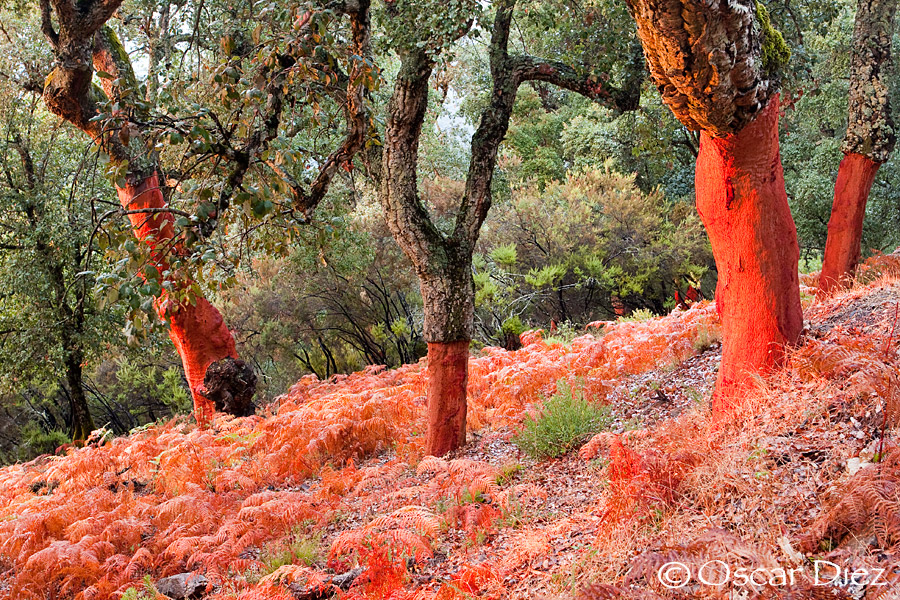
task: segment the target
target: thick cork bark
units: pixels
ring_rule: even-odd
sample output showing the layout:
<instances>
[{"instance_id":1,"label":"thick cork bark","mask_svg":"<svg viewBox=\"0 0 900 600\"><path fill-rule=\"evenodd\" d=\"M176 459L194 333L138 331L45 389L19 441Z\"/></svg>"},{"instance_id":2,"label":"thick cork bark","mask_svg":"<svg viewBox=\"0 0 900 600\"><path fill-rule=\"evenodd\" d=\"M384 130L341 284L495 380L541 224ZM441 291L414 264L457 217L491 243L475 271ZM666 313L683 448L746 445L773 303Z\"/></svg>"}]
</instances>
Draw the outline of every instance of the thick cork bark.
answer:
<instances>
[{"instance_id":1,"label":"thick cork bark","mask_svg":"<svg viewBox=\"0 0 900 600\"><path fill-rule=\"evenodd\" d=\"M896 143L896 133L891 114L889 82L887 77L891 66L891 44L897 5L896 0L859 0L855 22L851 62L848 110L848 127L841 147L845 156L840 165L836 185L817 298L824 298L852 282L860 256L860 245L866 205L875 176L881 164L887 161Z\"/></svg>"}]
</instances>

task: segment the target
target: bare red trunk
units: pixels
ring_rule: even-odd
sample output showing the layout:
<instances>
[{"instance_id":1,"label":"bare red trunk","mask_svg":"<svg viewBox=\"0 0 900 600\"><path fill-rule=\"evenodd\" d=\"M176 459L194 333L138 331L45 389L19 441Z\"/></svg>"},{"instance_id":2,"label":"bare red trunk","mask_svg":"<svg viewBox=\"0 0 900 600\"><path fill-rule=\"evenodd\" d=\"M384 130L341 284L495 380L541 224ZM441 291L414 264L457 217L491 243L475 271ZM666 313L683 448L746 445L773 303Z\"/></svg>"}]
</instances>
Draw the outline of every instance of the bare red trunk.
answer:
<instances>
[{"instance_id":1,"label":"bare red trunk","mask_svg":"<svg viewBox=\"0 0 900 600\"><path fill-rule=\"evenodd\" d=\"M713 401L713 412L721 415L728 412L753 376L781 363L785 355L785 347L797 341L802 328L798 273L799 250L795 226L788 206L778 143L778 97L774 96L758 117L737 133L718 139L703 132L696 167L696 191L697 207L709 235L718 272L716 301L723 328L723 354Z\"/></svg>"},{"instance_id":2,"label":"bare red trunk","mask_svg":"<svg viewBox=\"0 0 900 600\"><path fill-rule=\"evenodd\" d=\"M822 298L847 285L852 278L860 258L860 244L867 200L880 164L868 157L857 153L848 153L841 162L837 178L832 211L828 226L828 233L822 269L819 281L817 297Z\"/></svg>"},{"instance_id":3,"label":"bare red trunk","mask_svg":"<svg viewBox=\"0 0 900 600\"><path fill-rule=\"evenodd\" d=\"M446 343L434 342L428 343L427 423L426 444L426 455L441 456L465 444L467 367L470 341L464 340Z\"/></svg>"},{"instance_id":4,"label":"bare red trunk","mask_svg":"<svg viewBox=\"0 0 900 600\"><path fill-rule=\"evenodd\" d=\"M168 319L170 323L169 334L180 356L193 396L195 417L199 423L208 423L215 411L212 400L203 396L203 384L207 369L213 362L226 358L237 358L234 340L218 310L204 298L197 298L195 304L184 302L177 304L164 295L156 302L156 309L161 318ZM175 242L173 215L169 212L139 213L129 215L136 236L148 244L151 250L151 256L160 272L168 268L167 255L174 249L169 246ZM155 173L136 185L128 185L124 188L117 188L120 201L126 210L162 209L167 206L159 187L158 178Z\"/></svg>"}]
</instances>

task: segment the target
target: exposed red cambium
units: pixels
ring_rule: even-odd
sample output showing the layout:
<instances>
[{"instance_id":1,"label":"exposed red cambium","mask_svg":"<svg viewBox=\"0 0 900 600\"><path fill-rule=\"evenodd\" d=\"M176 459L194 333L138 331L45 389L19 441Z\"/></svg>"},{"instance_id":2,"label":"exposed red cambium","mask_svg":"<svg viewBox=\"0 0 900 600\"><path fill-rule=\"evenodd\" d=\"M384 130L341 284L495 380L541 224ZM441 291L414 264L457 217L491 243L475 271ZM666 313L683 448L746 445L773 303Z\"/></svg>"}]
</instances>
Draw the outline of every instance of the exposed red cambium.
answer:
<instances>
[{"instance_id":1,"label":"exposed red cambium","mask_svg":"<svg viewBox=\"0 0 900 600\"><path fill-rule=\"evenodd\" d=\"M798 341L803 324L798 283L799 245L786 194L778 142L778 99L777 94L756 118L736 134L719 139L702 132L696 167L696 194L698 211L709 235L718 273L716 303L722 318L723 352L714 398L714 411L724 417L741 397L754 376L783 364L787 349Z\"/></svg>"},{"instance_id":2,"label":"exposed red cambium","mask_svg":"<svg viewBox=\"0 0 900 600\"><path fill-rule=\"evenodd\" d=\"M425 452L430 455L441 456L465 444L467 368L470 340L462 340L448 343L428 342L428 360L427 397L431 399L427 411L427 431ZM452 425L448 428L444 424L448 422Z\"/></svg>"},{"instance_id":3,"label":"exposed red cambium","mask_svg":"<svg viewBox=\"0 0 900 600\"><path fill-rule=\"evenodd\" d=\"M209 423L214 413L213 402L200 393L207 369L213 362L226 358L237 358L235 343L218 310L202 297L196 298L194 303L187 302L175 303L165 294L154 304L161 319L170 321L169 334L181 359L193 397L195 414L198 422ZM136 236L149 246L152 264L160 274L169 269L168 254L179 251L179 240L175 236L173 213L166 211L167 205L160 188L157 174L153 173L136 185L128 185L117 189L122 206L128 211L160 211L156 212L136 212L128 215Z\"/></svg>"},{"instance_id":4,"label":"exposed red cambium","mask_svg":"<svg viewBox=\"0 0 900 600\"><path fill-rule=\"evenodd\" d=\"M821 298L826 297L838 289L848 286L854 275L860 256L860 245L867 200L877 172L881 164L863 155L851 153L843 157L839 168L832 211L828 226L828 234L817 296Z\"/></svg>"}]
</instances>

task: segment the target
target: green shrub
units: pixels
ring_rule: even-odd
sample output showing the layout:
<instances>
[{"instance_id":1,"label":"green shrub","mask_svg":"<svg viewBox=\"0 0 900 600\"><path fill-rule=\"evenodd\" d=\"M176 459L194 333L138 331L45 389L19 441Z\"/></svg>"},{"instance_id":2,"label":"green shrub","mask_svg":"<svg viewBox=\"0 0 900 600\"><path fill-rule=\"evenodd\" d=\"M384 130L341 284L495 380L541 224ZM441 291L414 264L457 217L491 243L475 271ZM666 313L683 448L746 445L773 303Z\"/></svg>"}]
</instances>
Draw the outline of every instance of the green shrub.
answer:
<instances>
[{"instance_id":1,"label":"green shrub","mask_svg":"<svg viewBox=\"0 0 900 600\"><path fill-rule=\"evenodd\" d=\"M310 537L302 535L295 531L284 544L266 548L261 554L260 559L264 566L264 573L269 575L283 565L296 564L310 566L321 560L321 539L317 537Z\"/></svg>"},{"instance_id":2,"label":"green shrub","mask_svg":"<svg viewBox=\"0 0 900 600\"><path fill-rule=\"evenodd\" d=\"M29 460L41 454L53 454L57 448L71 441L71 437L63 432L54 430L49 432L42 430L35 422L29 422L21 429L21 443L18 449L18 459L24 461Z\"/></svg>"},{"instance_id":3,"label":"green shrub","mask_svg":"<svg viewBox=\"0 0 900 600\"><path fill-rule=\"evenodd\" d=\"M561 456L583 443L592 434L604 429L610 421L609 408L595 404L585 399L582 388L574 388L562 379L557 382L557 392L544 402L538 414L526 417L523 427L513 440L516 445L529 456L540 459Z\"/></svg>"},{"instance_id":4,"label":"green shrub","mask_svg":"<svg viewBox=\"0 0 900 600\"><path fill-rule=\"evenodd\" d=\"M642 322L654 319L659 316L649 309L641 308L633 311L627 316L621 316L616 320L620 322Z\"/></svg>"},{"instance_id":5,"label":"green shrub","mask_svg":"<svg viewBox=\"0 0 900 600\"><path fill-rule=\"evenodd\" d=\"M557 325L555 330L544 336L544 342L549 345L556 344L568 345L576 338L586 334L585 329L567 321Z\"/></svg>"}]
</instances>

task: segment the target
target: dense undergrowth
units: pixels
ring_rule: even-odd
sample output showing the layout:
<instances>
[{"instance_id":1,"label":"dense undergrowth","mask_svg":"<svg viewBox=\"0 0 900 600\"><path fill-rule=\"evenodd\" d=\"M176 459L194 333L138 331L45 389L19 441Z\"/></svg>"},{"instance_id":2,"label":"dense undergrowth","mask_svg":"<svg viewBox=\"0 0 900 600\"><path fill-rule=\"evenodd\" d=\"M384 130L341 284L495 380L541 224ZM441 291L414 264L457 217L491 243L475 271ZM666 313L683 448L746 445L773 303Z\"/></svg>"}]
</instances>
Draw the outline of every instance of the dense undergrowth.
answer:
<instances>
[{"instance_id":1,"label":"dense undergrowth","mask_svg":"<svg viewBox=\"0 0 900 600\"><path fill-rule=\"evenodd\" d=\"M241 419L219 417L208 430L178 419L136 433L0 469L0 598L102 600L126 593L153 598L144 581L193 570L208 577L207 598L287 598L329 590L336 576L361 566L344 598L521 598L575 594L591 581L602 582L583 592L587 598L713 596L722 589L662 589L651 571L664 556L697 561L721 548L752 564L798 561L799 551L870 566L884 563L885 550L900 542L900 503L896 500L897 463L892 440L881 432L898 417L897 342L892 326L900 285L883 271L897 270L893 256L869 264L870 285L808 309L809 333L787 368L762 381L732 420L711 419L703 400L650 428L599 434L576 454L538 464L516 453L508 441L544 398L573 385L591 402L602 403L628 376L656 370L661 377L708 345L717 322L713 305L702 305L650 321L606 323L568 344L546 344L538 333L523 334L524 348L514 353L488 347L470 360L469 446L453 458L422 457L424 370L422 363L320 380L306 376L264 414ZM799 586L768 589L762 597L818 598ZM566 490L545 483L558 471L570 481ZM849 458L859 470L852 478L847 471ZM561 504L578 509L554 512Z\"/></svg>"}]
</instances>

